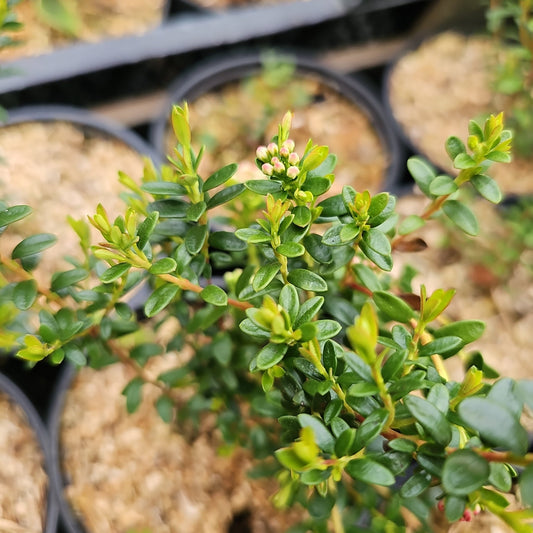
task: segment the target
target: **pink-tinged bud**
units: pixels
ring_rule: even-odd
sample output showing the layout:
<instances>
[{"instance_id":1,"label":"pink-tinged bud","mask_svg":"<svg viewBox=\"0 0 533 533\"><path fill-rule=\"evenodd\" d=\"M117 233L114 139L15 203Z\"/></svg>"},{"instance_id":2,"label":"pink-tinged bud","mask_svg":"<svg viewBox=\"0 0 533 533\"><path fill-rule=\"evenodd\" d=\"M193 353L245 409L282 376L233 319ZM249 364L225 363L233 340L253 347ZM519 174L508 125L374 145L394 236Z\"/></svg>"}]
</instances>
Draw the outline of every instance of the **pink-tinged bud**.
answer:
<instances>
[{"instance_id":1,"label":"pink-tinged bud","mask_svg":"<svg viewBox=\"0 0 533 533\"><path fill-rule=\"evenodd\" d=\"M276 165L276 164L280 163L280 159L277 157L275 156L271 158L271 161L272 165Z\"/></svg>"},{"instance_id":2,"label":"pink-tinged bud","mask_svg":"<svg viewBox=\"0 0 533 533\"><path fill-rule=\"evenodd\" d=\"M296 166L290 166L287 170L287 176L292 179L295 179L298 175L300 171L300 169Z\"/></svg>"},{"instance_id":3,"label":"pink-tinged bud","mask_svg":"<svg viewBox=\"0 0 533 533\"><path fill-rule=\"evenodd\" d=\"M440 512L444 512L445 508L444 504L444 500L440 499L437 504L437 508Z\"/></svg>"},{"instance_id":4,"label":"pink-tinged bud","mask_svg":"<svg viewBox=\"0 0 533 533\"><path fill-rule=\"evenodd\" d=\"M279 154L283 157L288 157L290 153L289 149L285 146L283 144L279 151Z\"/></svg>"},{"instance_id":5,"label":"pink-tinged bud","mask_svg":"<svg viewBox=\"0 0 533 533\"><path fill-rule=\"evenodd\" d=\"M473 517L473 514L471 510L470 509L466 509L463 514L461 521L465 521L468 522L472 521Z\"/></svg>"},{"instance_id":6,"label":"pink-tinged bud","mask_svg":"<svg viewBox=\"0 0 533 533\"><path fill-rule=\"evenodd\" d=\"M289 139L282 144L282 146L287 148L290 151L288 152L293 152L295 148L295 143L293 140Z\"/></svg>"},{"instance_id":7,"label":"pink-tinged bud","mask_svg":"<svg viewBox=\"0 0 533 533\"><path fill-rule=\"evenodd\" d=\"M267 163L264 163L261 168L263 173L268 176L272 176L274 169L274 168L271 164Z\"/></svg>"},{"instance_id":8,"label":"pink-tinged bud","mask_svg":"<svg viewBox=\"0 0 533 533\"><path fill-rule=\"evenodd\" d=\"M259 146L256 151L256 157L261 161L267 161L269 157L269 154L266 146Z\"/></svg>"},{"instance_id":9,"label":"pink-tinged bud","mask_svg":"<svg viewBox=\"0 0 533 533\"><path fill-rule=\"evenodd\" d=\"M276 143L269 143L267 147L268 152L272 155L276 155L278 152L278 147Z\"/></svg>"},{"instance_id":10,"label":"pink-tinged bud","mask_svg":"<svg viewBox=\"0 0 533 533\"><path fill-rule=\"evenodd\" d=\"M297 153L295 152L291 152L288 157L288 160L291 165L296 165L298 164L300 159Z\"/></svg>"},{"instance_id":11,"label":"pink-tinged bud","mask_svg":"<svg viewBox=\"0 0 533 533\"><path fill-rule=\"evenodd\" d=\"M283 163L282 162L278 160L274 165L273 168L274 168L274 172L279 173L281 173L285 172L285 167Z\"/></svg>"}]
</instances>

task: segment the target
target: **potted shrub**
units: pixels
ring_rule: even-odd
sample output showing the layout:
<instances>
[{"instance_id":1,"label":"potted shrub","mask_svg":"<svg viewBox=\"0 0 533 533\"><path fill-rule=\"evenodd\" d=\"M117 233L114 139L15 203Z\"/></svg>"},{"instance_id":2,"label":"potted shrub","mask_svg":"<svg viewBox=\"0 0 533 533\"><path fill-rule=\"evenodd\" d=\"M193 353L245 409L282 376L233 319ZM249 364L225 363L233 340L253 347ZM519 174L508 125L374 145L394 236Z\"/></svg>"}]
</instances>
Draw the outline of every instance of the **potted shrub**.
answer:
<instances>
[{"instance_id":1,"label":"potted shrub","mask_svg":"<svg viewBox=\"0 0 533 533\"><path fill-rule=\"evenodd\" d=\"M13 24L8 30L8 37L15 38L17 46L2 50L0 56L4 60L13 59L28 55L37 55L51 52L55 48L78 41L92 41L143 32L160 23L164 17L168 8L166 0L157 0L153 2L136 1L122 2L117 0L102 2L59 0L48 1L34 0L24 0L20 2L10 2L18 20L18 25Z\"/></svg>"},{"instance_id":2,"label":"potted shrub","mask_svg":"<svg viewBox=\"0 0 533 533\"><path fill-rule=\"evenodd\" d=\"M170 121L172 106L183 101L191 102L191 113L199 128L193 132L193 142L209 146L199 171L209 175L220 167L233 162L240 163L239 173L245 179L251 176L258 176L259 170L249 163L248 154L255 145L267 144L276 131L278 117L287 109L295 109L298 118L293 127L292 135L295 142L305 144L309 138L328 138L331 150L340 160L334 192L340 192L342 185L356 183L374 193L384 190L395 191L404 173L401 147L370 87L357 78L342 75L322 66L313 58L271 51L259 53L239 53L223 58L213 58L178 78L170 89L168 101L160 116L152 123L151 134L152 142L162 154L171 153L173 146L173 135Z\"/></svg>"},{"instance_id":3,"label":"potted shrub","mask_svg":"<svg viewBox=\"0 0 533 533\"><path fill-rule=\"evenodd\" d=\"M470 116L486 116L491 109L504 109L512 130L517 132L516 156L511 164L495 169L495 175L504 192L522 194L532 192L532 183L529 178L531 161L531 63L531 5L517 0L491 1L486 12L490 35L465 35L447 31L427 39L418 47L401 55L391 66L388 73L385 90L386 102L401 130L416 151L426 154L432 162L441 168L446 168L447 157L442 144L448 134L466 126ZM469 80L464 84L454 83L458 79Z\"/></svg>"},{"instance_id":4,"label":"potted shrub","mask_svg":"<svg viewBox=\"0 0 533 533\"><path fill-rule=\"evenodd\" d=\"M58 509L54 493L49 482L50 468L50 444L47 432L33 405L20 389L6 376L0 373L0 455L4 466L0 483L0 529L8 533L20 531L41 531L45 533L56 533Z\"/></svg>"},{"instance_id":5,"label":"potted shrub","mask_svg":"<svg viewBox=\"0 0 533 533\"><path fill-rule=\"evenodd\" d=\"M497 184L487 175L490 155L505 159L510 150L511 134L503 128L502 115L489 117L483 125L471 121L468 148L456 136L449 139L446 147L453 162L470 156L477 165L460 170L456 178L438 176L419 158L409 160L409 170L429 202L420 215L412 214L397 226L394 197L385 191L372 196L346 185L340 194L324 197L332 183L335 161L326 148L309 142L302 150L290 139L292 115L287 113L271 142L256 149L256 162L264 177L228 185L237 168L230 163L203 180L197 172L203 152L192 147L187 106L173 108L172 123L178 142L169 166L158 173L148 168L141 183L122 178L129 190L127 211L112 221L101 205L88 220L101 233L93 246L81 243L89 258L86 282L72 281L62 272L54 274L55 288L16 281L3 291L16 308L21 294L39 316L34 330L16 339L18 356L36 362L47 360L57 364L71 352L101 364L104 358L122 361L133 373L123 392L130 411L139 407L144 388L156 387L155 404L158 414L175 428L192 431L207 420L201 414L208 411L228 445L250 445L263 459L262 469L280 483L274 501L280 508L300 504L311 517L290 531L358 531L365 523L371 531L388 531L406 527L428 529L434 514L452 521L471 520L479 510L491 512L517 531L530 531L533 476L527 434L520 421L524 408L531 408L532 380L486 379L479 368L470 367L460 381L448 380L445 359L462 356L470 343L482 335L484 325L475 319L449 323L444 315L456 291L451 288L428 291L423 285L411 293L391 273L393 251L415 251L425 246L413 233L441 211L466 233L476 234L477 222L470 209L456 198L457 190L472 181L491 202L501 199ZM233 227L222 229L210 223L210 211L237 198L246 189L262 197L263 210L254 223L243 226L236 212ZM129 287L139 275L152 285L140 320L125 304ZM171 349L181 356L176 367L152 374L151 357ZM30 209L13 205L0 213L0 224L10 230ZM217 266L225 268L224 283L213 283L212 270ZM518 508L509 508L508 496L519 486ZM19 277L25 280L28 271L17 261ZM175 392L191 385L192 395ZM146 478L147 495L156 483ZM5 328L17 332L14 319ZM113 476L113 470L104 470L101 476Z\"/></svg>"}]
</instances>

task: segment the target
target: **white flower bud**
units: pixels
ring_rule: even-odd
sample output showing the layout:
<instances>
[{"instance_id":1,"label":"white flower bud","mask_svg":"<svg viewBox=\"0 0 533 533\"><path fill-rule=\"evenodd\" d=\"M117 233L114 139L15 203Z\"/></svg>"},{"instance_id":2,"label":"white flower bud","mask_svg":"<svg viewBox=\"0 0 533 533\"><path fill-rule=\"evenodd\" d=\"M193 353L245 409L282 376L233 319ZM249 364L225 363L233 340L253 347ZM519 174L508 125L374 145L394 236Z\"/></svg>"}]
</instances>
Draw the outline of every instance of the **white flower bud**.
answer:
<instances>
[{"instance_id":1,"label":"white flower bud","mask_svg":"<svg viewBox=\"0 0 533 533\"><path fill-rule=\"evenodd\" d=\"M295 179L298 175L300 171L300 169L296 166L290 166L287 170L287 176L291 179Z\"/></svg>"},{"instance_id":2,"label":"white flower bud","mask_svg":"<svg viewBox=\"0 0 533 533\"><path fill-rule=\"evenodd\" d=\"M267 147L268 152L272 155L276 155L278 152L278 147L276 143L269 143Z\"/></svg>"},{"instance_id":3,"label":"white flower bud","mask_svg":"<svg viewBox=\"0 0 533 533\"><path fill-rule=\"evenodd\" d=\"M269 154L266 146L259 146L256 151L256 156L259 160L264 162L268 160L269 156Z\"/></svg>"},{"instance_id":4,"label":"white flower bud","mask_svg":"<svg viewBox=\"0 0 533 533\"><path fill-rule=\"evenodd\" d=\"M274 168L271 164L267 163L264 163L261 168L263 173L268 176L272 176L274 169Z\"/></svg>"},{"instance_id":5,"label":"white flower bud","mask_svg":"<svg viewBox=\"0 0 533 533\"><path fill-rule=\"evenodd\" d=\"M282 162L278 160L274 165L273 168L274 168L274 172L279 173L281 173L285 172L285 167L283 163Z\"/></svg>"},{"instance_id":6,"label":"white flower bud","mask_svg":"<svg viewBox=\"0 0 533 533\"><path fill-rule=\"evenodd\" d=\"M298 154L295 152L291 152L289 155L288 160L291 165L296 165L298 164L300 159Z\"/></svg>"},{"instance_id":7,"label":"white flower bud","mask_svg":"<svg viewBox=\"0 0 533 533\"><path fill-rule=\"evenodd\" d=\"M289 149L285 146L283 144L279 151L279 154L283 157L288 157L290 153Z\"/></svg>"},{"instance_id":8,"label":"white flower bud","mask_svg":"<svg viewBox=\"0 0 533 533\"><path fill-rule=\"evenodd\" d=\"M291 139L289 139L285 141L282 146L287 148L290 151L288 152L293 152L295 148L295 142Z\"/></svg>"}]
</instances>

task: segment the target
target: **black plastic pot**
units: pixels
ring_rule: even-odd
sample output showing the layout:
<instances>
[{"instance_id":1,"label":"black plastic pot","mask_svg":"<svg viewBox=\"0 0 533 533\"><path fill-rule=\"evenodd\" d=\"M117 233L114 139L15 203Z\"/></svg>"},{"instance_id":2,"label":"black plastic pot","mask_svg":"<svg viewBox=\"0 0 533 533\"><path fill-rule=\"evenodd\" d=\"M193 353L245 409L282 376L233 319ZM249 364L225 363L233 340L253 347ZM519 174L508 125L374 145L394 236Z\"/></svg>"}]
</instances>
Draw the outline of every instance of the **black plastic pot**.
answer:
<instances>
[{"instance_id":1,"label":"black plastic pot","mask_svg":"<svg viewBox=\"0 0 533 533\"><path fill-rule=\"evenodd\" d=\"M48 433L33 405L20 388L16 385L6 376L0 373L0 391L8 396L14 404L18 405L24 412L28 422L34 432L43 454L44 462L44 467L48 475L49 481L47 496L47 506L44 533L56 533L58 518L58 505L52 479L52 458L51 447Z\"/></svg>"},{"instance_id":2,"label":"black plastic pot","mask_svg":"<svg viewBox=\"0 0 533 533\"><path fill-rule=\"evenodd\" d=\"M370 86L355 76L346 76L325 67L312 58L298 54L282 54L294 62L297 74L318 78L321 83L337 92L365 113L384 147L388 151L389 162L382 190L396 191L404 171L405 163L402 146L397 137L393 126L389 124L378 97L374 93ZM262 68L261 53L249 53L231 57L213 58L176 80L169 90L169 97L162 113L150 126L150 140L162 156L165 152L164 139L172 106L185 100L191 102L200 96L211 91L215 91L226 85L260 73ZM327 139L314 139L315 141L327 144Z\"/></svg>"}]
</instances>

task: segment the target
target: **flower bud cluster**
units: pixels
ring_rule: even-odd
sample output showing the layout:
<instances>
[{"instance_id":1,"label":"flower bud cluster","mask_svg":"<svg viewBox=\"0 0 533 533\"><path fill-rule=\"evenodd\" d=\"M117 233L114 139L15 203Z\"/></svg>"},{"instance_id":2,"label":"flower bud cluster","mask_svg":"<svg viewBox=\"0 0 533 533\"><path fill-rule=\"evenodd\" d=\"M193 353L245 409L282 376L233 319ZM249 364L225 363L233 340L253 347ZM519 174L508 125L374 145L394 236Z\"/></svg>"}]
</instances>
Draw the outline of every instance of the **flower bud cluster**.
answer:
<instances>
[{"instance_id":1,"label":"flower bud cluster","mask_svg":"<svg viewBox=\"0 0 533 533\"><path fill-rule=\"evenodd\" d=\"M270 143L266 146L259 146L256 151L256 157L262 163L261 168L262 172L266 175L280 178L285 177L292 181L300 174L300 169L298 165L300 161L298 154L294 151L295 145L294 140L288 139L279 146L275 143Z\"/></svg>"}]
</instances>

